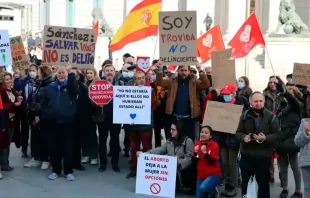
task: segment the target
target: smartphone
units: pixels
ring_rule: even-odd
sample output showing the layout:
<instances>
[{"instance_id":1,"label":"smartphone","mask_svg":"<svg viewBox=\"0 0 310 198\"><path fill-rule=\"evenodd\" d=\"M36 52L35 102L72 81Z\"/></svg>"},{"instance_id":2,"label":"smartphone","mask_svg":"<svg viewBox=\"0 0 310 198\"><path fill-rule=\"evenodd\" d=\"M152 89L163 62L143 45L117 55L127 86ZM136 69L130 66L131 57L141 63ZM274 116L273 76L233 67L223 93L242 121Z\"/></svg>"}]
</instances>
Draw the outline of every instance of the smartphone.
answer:
<instances>
[{"instance_id":1,"label":"smartphone","mask_svg":"<svg viewBox=\"0 0 310 198\"><path fill-rule=\"evenodd\" d=\"M282 84L278 83L275 83L277 91L281 93L283 93L284 92L284 88Z\"/></svg>"}]
</instances>

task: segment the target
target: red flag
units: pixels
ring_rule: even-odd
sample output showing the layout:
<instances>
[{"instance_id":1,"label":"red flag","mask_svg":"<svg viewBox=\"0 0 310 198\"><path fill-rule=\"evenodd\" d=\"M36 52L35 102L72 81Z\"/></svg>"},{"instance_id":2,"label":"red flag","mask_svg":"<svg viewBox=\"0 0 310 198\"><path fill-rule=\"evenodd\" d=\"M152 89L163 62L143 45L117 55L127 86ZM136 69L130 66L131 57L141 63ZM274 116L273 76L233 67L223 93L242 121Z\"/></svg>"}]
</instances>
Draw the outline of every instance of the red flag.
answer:
<instances>
[{"instance_id":1,"label":"red flag","mask_svg":"<svg viewBox=\"0 0 310 198\"><path fill-rule=\"evenodd\" d=\"M204 63L211 59L211 52L219 50L225 49L225 46L222 37L221 31L219 25L216 25L204 34L199 38L197 40L197 56L201 58L202 62L203 63Z\"/></svg>"},{"instance_id":2,"label":"red flag","mask_svg":"<svg viewBox=\"0 0 310 198\"><path fill-rule=\"evenodd\" d=\"M93 27L92 29L95 30L96 34L96 41L99 33L99 22L97 21Z\"/></svg>"},{"instance_id":3,"label":"red flag","mask_svg":"<svg viewBox=\"0 0 310 198\"><path fill-rule=\"evenodd\" d=\"M250 16L244 23L232 39L228 44L228 45L232 47L233 50L231 59L241 58L246 56L257 44L260 44L264 46L266 45L255 13L254 13L250 15Z\"/></svg>"}]
</instances>

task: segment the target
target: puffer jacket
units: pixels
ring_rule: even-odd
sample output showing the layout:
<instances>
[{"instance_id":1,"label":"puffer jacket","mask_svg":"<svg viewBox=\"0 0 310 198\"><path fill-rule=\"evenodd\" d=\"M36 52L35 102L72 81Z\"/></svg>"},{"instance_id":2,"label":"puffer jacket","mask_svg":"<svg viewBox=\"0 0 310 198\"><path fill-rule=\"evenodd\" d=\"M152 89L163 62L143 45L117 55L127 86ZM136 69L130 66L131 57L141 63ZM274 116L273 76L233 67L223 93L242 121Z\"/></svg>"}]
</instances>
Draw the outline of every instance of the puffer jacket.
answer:
<instances>
[{"instance_id":1,"label":"puffer jacket","mask_svg":"<svg viewBox=\"0 0 310 198\"><path fill-rule=\"evenodd\" d=\"M278 148L277 147L277 151L289 152L298 151L298 149L294 143L294 138L299 128L302 117L303 102L296 98L293 94L288 91L281 95L284 96L284 100L283 100L278 108L277 116L280 122L281 134L280 144Z\"/></svg>"},{"instance_id":2,"label":"puffer jacket","mask_svg":"<svg viewBox=\"0 0 310 198\"><path fill-rule=\"evenodd\" d=\"M306 135L304 127L304 123L307 122L309 122L309 119L303 119L300 124L300 126L294 140L295 144L299 147L300 147L299 160L299 166L302 167L306 167L310 166L310 135Z\"/></svg>"},{"instance_id":3,"label":"puffer jacket","mask_svg":"<svg viewBox=\"0 0 310 198\"><path fill-rule=\"evenodd\" d=\"M42 117L50 119L55 120L56 123L70 123L75 120L76 112L76 104L78 93L78 84L74 73L68 74L68 80L62 83L57 80L49 85L47 92L44 99L44 104L42 107Z\"/></svg>"}]
</instances>

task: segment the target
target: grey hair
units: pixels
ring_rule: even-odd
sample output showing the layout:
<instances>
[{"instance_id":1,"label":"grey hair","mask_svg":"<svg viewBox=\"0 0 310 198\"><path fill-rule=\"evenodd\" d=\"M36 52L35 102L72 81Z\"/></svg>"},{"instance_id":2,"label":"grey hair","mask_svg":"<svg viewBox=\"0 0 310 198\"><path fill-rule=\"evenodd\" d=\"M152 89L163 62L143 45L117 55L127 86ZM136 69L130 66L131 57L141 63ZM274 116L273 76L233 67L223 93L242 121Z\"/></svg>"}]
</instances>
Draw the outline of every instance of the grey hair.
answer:
<instances>
[{"instance_id":1,"label":"grey hair","mask_svg":"<svg viewBox=\"0 0 310 198\"><path fill-rule=\"evenodd\" d=\"M250 96L249 99L250 105L252 101L252 97L256 94L259 94L263 96L263 100L265 103L265 96L262 92L258 91L254 91Z\"/></svg>"}]
</instances>

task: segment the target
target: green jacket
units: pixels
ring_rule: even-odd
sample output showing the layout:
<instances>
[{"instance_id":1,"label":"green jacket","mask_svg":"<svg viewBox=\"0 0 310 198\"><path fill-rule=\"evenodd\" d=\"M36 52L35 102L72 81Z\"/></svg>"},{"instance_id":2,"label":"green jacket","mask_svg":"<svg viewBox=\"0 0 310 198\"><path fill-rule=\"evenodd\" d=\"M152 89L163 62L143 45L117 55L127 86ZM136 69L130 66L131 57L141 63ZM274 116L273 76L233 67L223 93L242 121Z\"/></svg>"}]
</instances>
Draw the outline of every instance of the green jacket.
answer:
<instances>
[{"instance_id":1,"label":"green jacket","mask_svg":"<svg viewBox=\"0 0 310 198\"><path fill-rule=\"evenodd\" d=\"M277 142L281 137L280 128L278 119L273 119L275 120L271 122L273 115L268 109L264 109L260 116L259 120L258 129L255 128L255 118L256 116L254 112L250 110L248 111L246 116L242 115L241 116L238 128L236 134L237 139L240 141L240 150L241 154L259 158L271 158L273 151L276 146ZM244 137L249 134L259 132L265 133L266 139L263 143L259 143L253 140L248 143L244 142Z\"/></svg>"}]
</instances>

